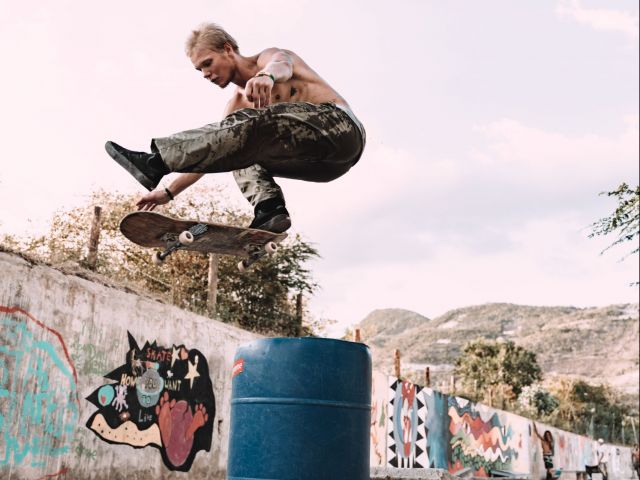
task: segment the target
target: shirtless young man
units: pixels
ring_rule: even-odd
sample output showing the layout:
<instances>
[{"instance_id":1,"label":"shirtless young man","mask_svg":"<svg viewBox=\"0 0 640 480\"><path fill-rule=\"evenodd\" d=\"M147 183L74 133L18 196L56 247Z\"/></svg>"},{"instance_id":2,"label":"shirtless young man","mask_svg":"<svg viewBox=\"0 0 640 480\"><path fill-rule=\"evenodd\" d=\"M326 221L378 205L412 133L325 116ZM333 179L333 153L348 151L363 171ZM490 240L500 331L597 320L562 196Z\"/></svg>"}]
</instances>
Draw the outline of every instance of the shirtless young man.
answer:
<instances>
[{"instance_id":1,"label":"shirtless young man","mask_svg":"<svg viewBox=\"0 0 640 480\"><path fill-rule=\"evenodd\" d=\"M363 126L351 111L346 101L296 54L288 50L269 48L254 56L241 56L236 41L216 24L206 24L191 33L186 46L187 54L195 67L209 81L223 89L232 82L237 88L226 108L222 121L162 138L154 138L151 142L151 153L131 151L108 140L105 146L108 154L151 191L140 199L137 205L140 210L152 210L157 206L167 203L207 173L232 172L244 196L254 208L255 217L250 227L282 232L291 226L282 191L272 177L281 177L326 183L343 175L359 160L365 145L365 132ZM165 187L154 190L165 175L171 172L183 172Z\"/></svg>"},{"instance_id":2,"label":"shirtless young man","mask_svg":"<svg viewBox=\"0 0 640 480\"><path fill-rule=\"evenodd\" d=\"M534 431L536 435L540 440L542 449L544 466L546 470L546 480L553 479L554 467L553 463L554 451L554 442L553 437L550 431L546 430L542 436L540 434L537 429L535 422L532 422Z\"/></svg>"}]
</instances>

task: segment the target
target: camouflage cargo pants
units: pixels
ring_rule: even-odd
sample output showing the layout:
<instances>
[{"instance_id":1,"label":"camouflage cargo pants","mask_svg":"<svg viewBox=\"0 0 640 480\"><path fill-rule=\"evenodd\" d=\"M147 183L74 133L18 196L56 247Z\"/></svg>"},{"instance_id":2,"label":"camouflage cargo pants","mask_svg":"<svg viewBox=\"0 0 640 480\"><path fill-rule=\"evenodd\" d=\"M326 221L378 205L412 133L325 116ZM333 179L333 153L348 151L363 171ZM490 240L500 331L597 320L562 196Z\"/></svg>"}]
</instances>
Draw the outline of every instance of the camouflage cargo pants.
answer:
<instances>
[{"instance_id":1,"label":"camouflage cargo pants","mask_svg":"<svg viewBox=\"0 0 640 480\"><path fill-rule=\"evenodd\" d=\"M274 180L275 176L317 182L326 182L336 179L345 173L359 160L365 145L365 131L361 124L351 112L332 103L325 103L318 105L305 102L275 104L261 109L245 108L232 113L221 121L199 128L152 140L152 150L160 153L165 163L171 171L180 172L211 173L232 171L245 198L253 205L270 198L283 198L281 189Z\"/></svg>"}]
</instances>

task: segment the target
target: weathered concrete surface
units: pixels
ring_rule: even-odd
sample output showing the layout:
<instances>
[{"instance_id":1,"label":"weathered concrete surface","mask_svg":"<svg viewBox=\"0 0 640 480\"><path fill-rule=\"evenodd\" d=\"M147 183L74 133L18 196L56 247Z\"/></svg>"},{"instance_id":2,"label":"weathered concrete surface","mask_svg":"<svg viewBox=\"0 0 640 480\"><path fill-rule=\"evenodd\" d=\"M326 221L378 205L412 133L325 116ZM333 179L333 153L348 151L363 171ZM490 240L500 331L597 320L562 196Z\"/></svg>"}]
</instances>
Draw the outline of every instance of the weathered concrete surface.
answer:
<instances>
[{"instance_id":1,"label":"weathered concrete surface","mask_svg":"<svg viewBox=\"0 0 640 480\"><path fill-rule=\"evenodd\" d=\"M0 479L36 479L57 477L75 479L145 479L174 478L224 479L227 457L232 359L238 345L256 338L253 334L185 311L107 283L92 273L71 268L55 269L3 251L0 246ZM136 448L124 443L108 443L85 425L99 408L85 399L100 387L118 380L103 377L126 363L129 351L128 331L141 348L147 341L169 348L182 345L205 356L214 395L216 411L213 423L211 451L198 451L187 473L169 470L158 448L147 446ZM441 469L397 469L372 467L371 479L433 479L472 478L472 469L455 477ZM387 465L389 378L379 373L376 402L387 413L377 435L380 465ZM524 440L520 458L525 467L515 471L531 471L531 478L544 478L538 439ZM611 480L631 479L630 452L628 448L609 445ZM564 468L585 452L583 447L567 449L575 435L537 424L539 429L550 428L558 438L562 437L567 451L557 447L557 466ZM501 412L510 424L531 435L530 420ZM447 426L451 421L448 410L430 409L430 416L443 415ZM575 474L566 471L561 478L575 478ZM579 465L591 464L590 456ZM589 440L585 438L586 449L590 451ZM202 405L202 399L197 399L194 406ZM381 418L378 410L372 418Z\"/></svg>"},{"instance_id":2,"label":"weathered concrete surface","mask_svg":"<svg viewBox=\"0 0 640 480\"><path fill-rule=\"evenodd\" d=\"M371 480L403 480L407 479L416 480L449 480L458 479L460 478L450 474L448 471L440 469L403 469L393 468L371 467L370 474Z\"/></svg>"},{"instance_id":3,"label":"weathered concrete surface","mask_svg":"<svg viewBox=\"0 0 640 480\"><path fill-rule=\"evenodd\" d=\"M26 260L15 254L0 252L0 390L0 479L32 479L58 475L62 478L95 479L224 478L227 453L232 363L234 353L238 345L256 338L254 334L165 304ZM106 443L84 424L98 409L85 398L102 385L113 381L102 377L126 362L128 347L127 332L131 333L141 348L146 341L168 347L184 345L189 349L197 349L206 359L215 397L216 410L210 452L198 451L188 473L169 470L163 462L159 449L150 446L135 448L128 445Z\"/></svg>"}]
</instances>

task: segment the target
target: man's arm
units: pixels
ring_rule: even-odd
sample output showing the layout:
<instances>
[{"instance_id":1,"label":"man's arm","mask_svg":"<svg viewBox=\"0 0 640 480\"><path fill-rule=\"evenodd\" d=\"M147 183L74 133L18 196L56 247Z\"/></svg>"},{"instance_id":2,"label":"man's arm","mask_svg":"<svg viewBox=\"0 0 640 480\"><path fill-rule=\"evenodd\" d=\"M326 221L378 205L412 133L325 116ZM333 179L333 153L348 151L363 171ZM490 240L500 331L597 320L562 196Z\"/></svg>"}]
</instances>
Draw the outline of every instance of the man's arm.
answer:
<instances>
[{"instance_id":1,"label":"man's arm","mask_svg":"<svg viewBox=\"0 0 640 480\"><path fill-rule=\"evenodd\" d=\"M258 58L257 64L260 69L260 73L272 74L276 82L286 82L293 76L293 59L290 53L284 50L274 48L270 48L262 52Z\"/></svg>"},{"instance_id":2,"label":"man's arm","mask_svg":"<svg viewBox=\"0 0 640 480\"><path fill-rule=\"evenodd\" d=\"M166 204L179 194L202 178L205 173L181 173L166 187L169 191L171 196L166 192L164 188L159 190L155 190L142 197L137 203L138 210L142 210L149 211L154 210L156 206ZM241 93L236 92L232 98L227 104L223 113L223 118L231 113L239 109L252 106L246 100Z\"/></svg>"},{"instance_id":3,"label":"man's arm","mask_svg":"<svg viewBox=\"0 0 640 480\"><path fill-rule=\"evenodd\" d=\"M168 189L174 197L176 196L199 180L205 173L181 173L169 184Z\"/></svg>"},{"instance_id":4,"label":"man's arm","mask_svg":"<svg viewBox=\"0 0 640 480\"><path fill-rule=\"evenodd\" d=\"M158 206L168 203L180 193L200 179L205 174L201 173L183 173L179 175L166 187L154 190L143 196L136 204L138 210L148 211L152 211Z\"/></svg>"},{"instance_id":5,"label":"man's arm","mask_svg":"<svg viewBox=\"0 0 640 480\"><path fill-rule=\"evenodd\" d=\"M264 107L270 104L271 91L275 82L287 82L293 75L293 59L290 53L284 50L272 48L263 51L259 56L257 62L259 72L245 84L245 95L247 100L253 103L253 108L259 108Z\"/></svg>"},{"instance_id":6,"label":"man's arm","mask_svg":"<svg viewBox=\"0 0 640 480\"><path fill-rule=\"evenodd\" d=\"M537 429L537 427L534 421L532 421L533 428L536 435L540 440L544 440L544 439L539 433Z\"/></svg>"}]
</instances>

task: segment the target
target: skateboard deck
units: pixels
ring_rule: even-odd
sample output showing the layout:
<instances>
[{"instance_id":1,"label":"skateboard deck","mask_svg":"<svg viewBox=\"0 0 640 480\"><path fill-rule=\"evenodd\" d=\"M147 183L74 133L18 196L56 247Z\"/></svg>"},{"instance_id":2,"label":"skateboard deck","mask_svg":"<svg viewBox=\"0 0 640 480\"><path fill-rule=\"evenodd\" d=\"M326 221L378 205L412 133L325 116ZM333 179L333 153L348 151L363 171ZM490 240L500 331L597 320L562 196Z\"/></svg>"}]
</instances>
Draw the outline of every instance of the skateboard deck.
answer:
<instances>
[{"instance_id":1,"label":"skateboard deck","mask_svg":"<svg viewBox=\"0 0 640 480\"><path fill-rule=\"evenodd\" d=\"M155 212L140 211L127 214L120 222L120 230L127 239L143 247L152 248L163 248L164 252L156 252L153 257L154 263L162 263L169 255L178 250L182 250L238 256L243 259L237 266L242 271L265 255L276 251L279 243L287 237L286 233L274 233L262 230L239 227L222 224L172 218Z\"/></svg>"}]
</instances>

